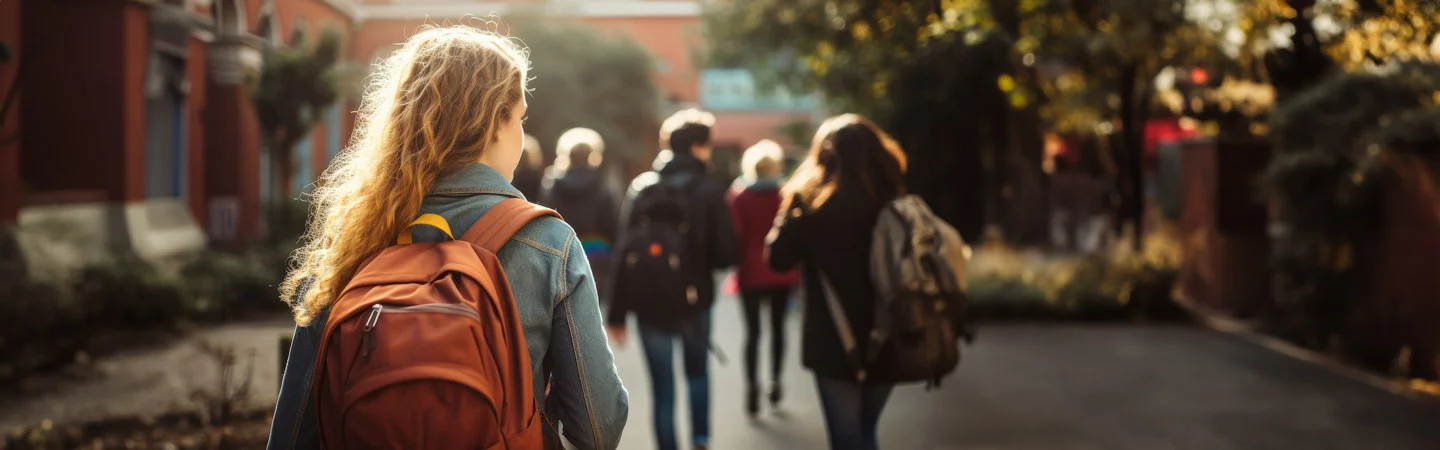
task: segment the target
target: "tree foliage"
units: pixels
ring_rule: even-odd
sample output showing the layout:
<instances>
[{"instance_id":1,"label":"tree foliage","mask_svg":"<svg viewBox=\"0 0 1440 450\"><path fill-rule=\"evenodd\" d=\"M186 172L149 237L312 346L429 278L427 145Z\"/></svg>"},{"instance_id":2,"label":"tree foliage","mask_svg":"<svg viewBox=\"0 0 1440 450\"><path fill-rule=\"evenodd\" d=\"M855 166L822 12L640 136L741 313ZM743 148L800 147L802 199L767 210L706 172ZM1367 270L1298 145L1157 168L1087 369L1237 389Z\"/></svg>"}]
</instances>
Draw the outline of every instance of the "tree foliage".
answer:
<instances>
[{"instance_id":1,"label":"tree foliage","mask_svg":"<svg viewBox=\"0 0 1440 450\"><path fill-rule=\"evenodd\" d=\"M264 137L280 165L281 173L276 174L277 180L288 180L294 161L293 146L308 136L315 125L323 119L324 110L338 99L340 87L336 69L342 52L342 39L339 29L327 28L312 46L303 30L297 30L289 46L276 46L267 50L265 62L254 90L252 98ZM284 188L287 195L290 187L286 181Z\"/></svg>"},{"instance_id":2,"label":"tree foliage","mask_svg":"<svg viewBox=\"0 0 1440 450\"><path fill-rule=\"evenodd\" d=\"M554 19L522 18L510 21L513 36L519 37L530 50L532 64L527 132L537 137L551 156L560 134L573 127L587 127L598 131L605 140L607 153L626 159L646 158L657 145L659 93L651 77L653 64L649 54L628 37L621 35L604 35L582 24Z\"/></svg>"},{"instance_id":3,"label":"tree foliage","mask_svg":"<svg viewBox=\"0 0 1440 450\"><path fill-rule=\"evenodd\" d=\"M1404 162L1418 154L1433 158L1440 136L1440 66L1410 63L1385 73L1336 73L1275 111L1273 136L1276 149L1264 180L1279 208L1280 220L1287 232L1275 240L1273 260L1280 289L1278 303L1290 313L1297 332L1324 335L1337 332L1344 326L1350 295L1354 245L1375 235L1382 216L1380 180L1411 164Z\"/></svg>"},{"instance_id":4,"label":"tree foliage","mask_svg":"<svg viewBox=\"0 0 1440 450\"><path fill-rule=\"evenodd\" d=\"M324 117L324 111L340 97L340 87L336 68L342 53L342 38L339 29L326 28L312 46L303 31L298 30L288 46L278 45L267 50L264 64L251 96L258 119L262 134L272 156L272 177L282 198L289 198L294 190L292 172L296 163L294 149Z\"/></svg>"},{"instance_id":5,"label":"tree foliage","mask_svg":"<svg viewBox=\"0 0 1440 450\"><path fill-rule=\"evenodd\" d=\"M783 85L793 92L820 92L833 110L863 114L877 121L897 138L910 156L909 189L926 197L936 211L970 239L978 239L984 223L997 221L994 208L1014 166L1038 176L1040 162L1012 164L1008 157L1022 153L1008 150L1019 142L1013 135L1038 136L1039 131L1012 133L1014 115L996 81L1012 67L1006 37L985 31L985 15L961 14L957 8L978 6L976 2L932 1L741 0L714 4L704 16L712 66L749 68L762 85ZM1040 146L1036 142L1032 153L1037 159Z\"/></svg>"},{"instance_id":6,"label":"tree foliage","mask_svg":"<svg viewBox=\"0 0 1440 450\"><path fill-rule=\"evenodd\" d=\"M1440 44L1436 43L1440 27L1440 3L1427 0L1256 0L1236 3L1242 7L1234 16L1212 15L1205 18L1209 27L1244 36L1243 42L1233 53L1238 63L1245 64L1263 60L1267 63L1259 78L1274 83L1283 94L1313 85L1332 69L1355 70L1397 62L1418 62L1433 61L1440 56Z\"/></svg>"},{"instance_id":7,"label":"tree foliage","mask_svg":"<svg viewBox=\"0 0 1440 450\"><path fill-rule=\"evenodd\" d=\"M875 115L882 121L911 115L918 105L910 101L971 102L965 107L976 113L995 103L1023 112L1038 106L1048 129L1086 133L1124 132L1125 165L1130 166L1130 198L1138 197L1141 132L1156 89L1151 82L1163 68L1179 64L1214 64L1225 59L1216 44L1216 33L1188 19L1185 0L874 0L849 2L830 0L737 0L714 7L707 15L708 40L717 44L713 52L715 64L749 66L765 79L795 88L821 91L835 108Z\"/></svg>"}]
</instances>

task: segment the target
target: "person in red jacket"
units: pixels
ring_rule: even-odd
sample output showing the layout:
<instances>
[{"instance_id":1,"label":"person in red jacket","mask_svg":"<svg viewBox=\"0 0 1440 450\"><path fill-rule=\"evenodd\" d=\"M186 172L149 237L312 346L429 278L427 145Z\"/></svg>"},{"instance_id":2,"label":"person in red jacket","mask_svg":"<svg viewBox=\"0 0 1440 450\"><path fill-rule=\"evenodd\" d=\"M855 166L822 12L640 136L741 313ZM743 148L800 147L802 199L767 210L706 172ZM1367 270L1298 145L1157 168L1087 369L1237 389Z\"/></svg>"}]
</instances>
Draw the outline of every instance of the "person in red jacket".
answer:
<instances>
[{"instance_id":1,"label":"person in red jacket","mask_svg":"<svg viewBox=\"0 0 1440 450\"><path fill-rule=\"evenodd\" d=\"M737 274L746 323L745 364L747 387L746 408L752 417L759 411L759 396L757 377L758 346L761 330L760 316L762 308L769 305L772 335L771 374L773 378L769 399L773 406L782 399L781 376L785 346L785 319L791 293L799 281L799 272L794 270L778 273L769 269L765 259L765 239L773 224L781 203L780 193L783 151L779 145L769 140L762 140L745 151L742 159L745 187L730 198L732 214L737 240L740 246L740 256Z\"/></svg>"}]
</instances>

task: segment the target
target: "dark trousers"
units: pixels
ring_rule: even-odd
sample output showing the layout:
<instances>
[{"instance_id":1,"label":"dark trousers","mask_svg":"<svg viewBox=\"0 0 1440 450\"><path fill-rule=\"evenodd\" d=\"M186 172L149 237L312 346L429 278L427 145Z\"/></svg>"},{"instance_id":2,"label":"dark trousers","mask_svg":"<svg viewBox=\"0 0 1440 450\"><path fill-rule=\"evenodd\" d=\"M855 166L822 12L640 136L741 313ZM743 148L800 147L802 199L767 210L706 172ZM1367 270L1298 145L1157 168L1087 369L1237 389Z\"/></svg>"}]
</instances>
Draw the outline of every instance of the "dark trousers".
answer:
<instances>
[{"instance_id":1,"label":"dark trousers","mask_svg":"<svg viewBox=\"0 0 1440 450\"><path fill-rule=\"evenodd\" d=\"M862 385L852 380L817 377L817 385L826 423L831 450L878 450L878 436L877 432L880 415L893 389L893 385Z\"/></svg>"},{"instance_id":2,"label":"dark trousers","mask_svg":"<svg viewBox=\"0 0 1440 450\"><path fill-rule=\"evenodd\" d=\"M759 344L762 327L761 322L761 311L768 302L771 330L771 369L772 381L778 382L781 377L786 344L785 322L791 291L788 287L780 289L747 291L741 292L746 328L746 335L744 351L747 386L752 389L757 388L758 381L757 377L758 365Z\"/></svg>"},{"instance_id":3,"label":"dark trousers","mask_svg":"<svg viewBox=\"0 0 1440 450\"><path fill-rule=\"evenodd\" d=\"M709 445L709 399L708 356L710 337L710 313L706 312L696 319L697 324L683 328L684 332L668 331L640 323L640 336L645 358L648 365L653 392L654 424L658 450L674 450L679 448L675 428L676 383L674 375L675 343L679 342L682 349L684 370L687 380L691 417L692 445Z\"/></svg>"}]
</instances>

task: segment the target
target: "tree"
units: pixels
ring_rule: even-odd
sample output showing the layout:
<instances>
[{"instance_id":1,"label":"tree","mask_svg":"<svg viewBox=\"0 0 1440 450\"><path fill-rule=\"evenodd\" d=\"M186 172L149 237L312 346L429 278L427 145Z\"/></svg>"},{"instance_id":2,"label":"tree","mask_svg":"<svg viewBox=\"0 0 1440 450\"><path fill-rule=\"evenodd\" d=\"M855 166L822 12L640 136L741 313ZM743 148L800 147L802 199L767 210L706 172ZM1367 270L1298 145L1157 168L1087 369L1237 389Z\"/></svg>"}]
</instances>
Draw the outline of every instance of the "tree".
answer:
<instances>
[{"instance_id":1,"label":"tree","mask_svg":"<svg viewBox=\"0 0 1440 450\"><path fill-rule=\"evenodd\" d=\"M340 59L342 40L339 30L327 27L314 45L310 45L303 31L298 28L288 47L278 45L267 50L263 67L251 97L259 120L262 136L271 154L272 177L276 190L284 199L294 195L293 170L295 163L294 147L309 135L316 124L323 119L325 110L339 98L340 90L336 67Z\"/></svg>"},{"instance_id":2,"label":"tree","mask_svg":"<svg viewBox=\"0 0 1440 450\"><path fill-rule=\"evenodd\" d=\"M1278 209L1279 221L1285 232L1274 240L1272 261L1276 271L1277 303L1281 309L1283 330L1308 344L1323 345L1327 336L1344 331L1352 297L1354 247L1376 236L1381 219L1382 179L1418 165L1411 158L1418 155L1434 158L1440 121L1440 66L1408 63L1384 73L1334 73L1311 88L1300 93L1274 113L1272 137L1276 148L1264 180Z\"/></svg>"},{"instance_id":3,"label":"tree","mask_svg":"<svg viewBox=\"0 0 1440 450\"><path fill-rule=\"evenodd\" d=\"M1102 0L1080 1L1054 0L990 1L992 14L1006 19L999 22L1006 33L1015 33L1015 51L1027 61L1035 61L1040 70L1019 72L1036 78L1026 85L1037 86L1048 101L1044 111L1053 129L1087 131L1095 128L1102 134L1119 132L1119 164L1126 172L1118 178L1125 219L1132 225L1137 249L1143 244L1143 178L1145 125L1151 117L1157 90L1154 81L1163 70L1174 67L1213 66L1224 61L1214 32L1201 27L1190 18L1187 0Z\"/></svg>"},{"instance_id":4,"label":"tree","mask_svg":"<svg viewBox=\"0 0 1440 450\"><path fill-rule=\"evenodd\" d=\"M537 137L553 156L553 146L563 132L576 126L595 129L605 139L607 155L620 156L606 161L647 159L656 150L659 121L657 114L659 100L651 70L653 63L648 54L629 37L601 35L583 24L552 18L521 18L509 20L512 31L530 50L532 64L527 132Z\"/></svg>"},{"instance_id":5,"label":"tree","mask_svg":"<svg viewBox=\"0 0 1440 450\"><path fill-rule=\"evenodd\" d=\"M1216 28L1227 27L1244 36L1244 44L1236 50L1240 62L1262 61L1266 64L1260 78L1273 84L1282 103L1302 91L1318 84L1325 76L1338 69L1351 71L1398 62L1417 62L1434 61L1440 54L1440 3L1423 0L1258 0L1245 3L1238 15L1228 18L1212 17Z\"/></svg>"},{"instance_id":6,"label":"tree","mask_svg":"<svg viewBox=\"0 0 1440 450\"><path fill-rule=\"evenodd\" d=\"M1215 33L1188 20L1185 0L872 0L849 2L828 0L735 0L711 9L706 19L716 65L744 65L792 87L822 91L838 108L877 115L881 121L901 128L929 120L916 131L921 148L908 150L928 155L932 141L944 142L938 152L954 149L956 135L944 133L957 125L955 114L985 126L979 131L1002 130L986 137L1007 152L981 152L981 157L960 159L985 168L975 179L999 173L985 182L990 193L1010 186L1012 171L998 170L1014 157L1036 159L1007 150L1016 146L1016 127L1038 103L1046 125L1052 129L1087 133L1118 131L1127 174L1121 185L1136 234L1141 233L1143 130L1155 90L1152 81L1162 69L1179 64L1211 64L1222 58L1215 44ZM951 114L951 120L936 119L935 112ZM995 204L999 198L991 194L985 204ZM1030 136L1038 146L1038 128ZM1027 161L1038 171L1039 160Z\"/></svg>"},{"instance_id":7,"label":"tree","mask_svg":"<svg viewBox=\"0 0 1440 450\"><path fill-rule=\"evenodd\" d=\"M961 14L960 9L978 7L978 2L924 1L740 0L712 5L704 17L711 66L749 68L762 84L787 86L791 92L820 92L833 109L869 116L897 137L911 159L908 182L911 191L923 195L940 216L956 226L967 239L978 240L985 225L1005 222L1001 203L1043 208L1044 198L1001 201L1013 186L1038 186L1042 184L1038 122L1022 120L1032 106L1027 99L1002 92L997 81L1012 68L1007 37L986 31L988 18L980 14Z\"/></svg>"}]
</instances>

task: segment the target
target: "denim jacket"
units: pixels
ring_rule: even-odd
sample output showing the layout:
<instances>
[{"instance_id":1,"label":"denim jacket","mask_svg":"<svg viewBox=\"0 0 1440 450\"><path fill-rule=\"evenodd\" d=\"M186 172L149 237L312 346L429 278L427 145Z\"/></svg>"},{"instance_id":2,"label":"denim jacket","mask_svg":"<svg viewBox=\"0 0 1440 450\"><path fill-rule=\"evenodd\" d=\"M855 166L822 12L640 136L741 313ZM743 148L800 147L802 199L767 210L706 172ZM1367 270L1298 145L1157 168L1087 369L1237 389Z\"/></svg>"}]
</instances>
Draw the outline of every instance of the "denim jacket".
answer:
<instances>
[{"instance_id":1,"label":"denim jacket","mask_svg":"<svg viewBox=\"0 0 1440 450\"><path fill-rule=\"evenodd\" d=\"M550 430L559 429L579 449L616 449L628 415L628 395L618 376L605 334L593 274L574 230L561 220L546 216L523 227L497 254L518 304L532 364L534 391L547 421L554 425L546 430L547 447L558 448L558 440ZM318 433L311 393L312 375L322 329L329 311L324 312L309 326L295 328L267 449L318 449ZM456 237L464 233L484 212L505 198L525 198L498 171L481 164L474 164L458 173L439 180L422 204L421 213L435 213L446 219ZM434 242L445 238L438 230L421 227L413 230L415 242ZM545 389L547 379L552 383L548 398Z\"/></svg>"}]
</instances>

